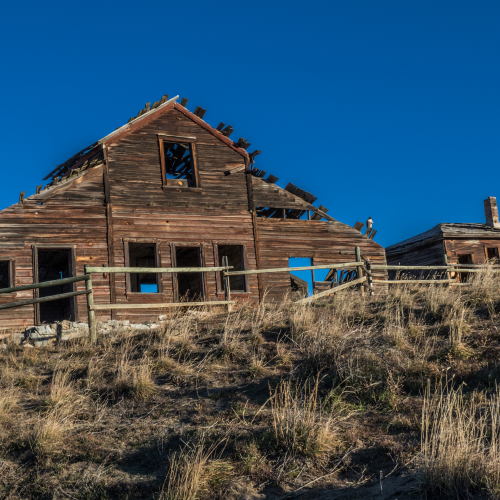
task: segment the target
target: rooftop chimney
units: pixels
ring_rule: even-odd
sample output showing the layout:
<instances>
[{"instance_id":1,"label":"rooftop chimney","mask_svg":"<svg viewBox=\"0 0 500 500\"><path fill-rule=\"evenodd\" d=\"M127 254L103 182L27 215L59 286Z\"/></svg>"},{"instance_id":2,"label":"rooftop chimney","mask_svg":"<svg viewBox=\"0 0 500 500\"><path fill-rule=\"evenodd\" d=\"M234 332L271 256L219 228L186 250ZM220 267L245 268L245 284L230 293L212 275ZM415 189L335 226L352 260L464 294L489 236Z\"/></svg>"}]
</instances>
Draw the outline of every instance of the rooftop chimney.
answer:
<instances>
[{"instance_id":1,"label":"rooftop chimney","mask_svg":"<svg viewBox=\"0 0 500 500\"><path fill-rule=\"evenodd\" d=\"M499 216L496 198L491 196L484 200L484 205L486 220L486 224L492 227L500 229L500 225Z\"/></svg>"}]
</instances>

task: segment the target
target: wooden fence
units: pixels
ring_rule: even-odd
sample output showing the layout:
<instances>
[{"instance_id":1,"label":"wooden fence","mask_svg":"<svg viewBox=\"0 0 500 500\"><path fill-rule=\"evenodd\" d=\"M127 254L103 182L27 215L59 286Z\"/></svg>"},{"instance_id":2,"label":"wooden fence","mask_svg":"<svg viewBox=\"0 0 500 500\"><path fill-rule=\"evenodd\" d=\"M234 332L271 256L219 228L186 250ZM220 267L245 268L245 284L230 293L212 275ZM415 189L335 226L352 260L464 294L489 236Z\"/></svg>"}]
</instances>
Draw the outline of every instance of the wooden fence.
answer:
<instances>
[{"instance_id":1,"label":"wooden fence","mask_svg":"<svg viewBox=\"0 0 500 500\"><path fill-rule=\"evenodd\" d=\"M450 277L450 273L470 273L479 272L483 266L469 264L461 265L423 266L401 266L372 264L369 259L360 255L360 249L356 246L355 253L356 261L344 263L326 264L314 266L292 267L238 271L229 271L234 268L228 265L228 258L224 255L221 267L167 268L109 267L95 267L85 266L85 275L1 289L0 294L16 292L85 281L86 291L78 291L13 302L6 304L0 304L0 309L4 309L45 302L82 295L86 295L87 299L88 318L91 341L95 341L97 337L97 325L94 311L104 310L168 308L172 307L227 306L229 313L234 303L231 299L230 278L232 276L296 271L328 269L338 270L355 269L351 280L297 301L300 305L335 293L356 285L363 295L366 286L371 296L374 292L373 284L389 284L393 285L413 283L418 283L434 285L441 284L465 286L469 283L459 283ZM92 274L99 273L147 273L156 274L169 273L218 272L223 271L223 278L225 293L225 301L207 301L141 304L94 304L92 282ZM408 280L374 280L372 270L422 270L446 272L448 279ZM500 272L500 266L494 266L494 272Z\"/></svg>"}]
</instances>

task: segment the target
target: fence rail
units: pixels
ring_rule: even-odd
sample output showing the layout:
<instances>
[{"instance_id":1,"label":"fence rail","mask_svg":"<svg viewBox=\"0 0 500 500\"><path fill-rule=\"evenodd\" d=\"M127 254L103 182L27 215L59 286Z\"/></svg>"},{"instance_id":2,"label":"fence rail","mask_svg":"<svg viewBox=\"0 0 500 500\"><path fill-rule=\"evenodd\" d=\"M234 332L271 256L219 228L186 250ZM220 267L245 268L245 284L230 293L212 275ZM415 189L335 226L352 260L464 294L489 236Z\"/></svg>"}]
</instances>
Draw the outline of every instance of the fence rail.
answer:
<instances>
[{"instance_id":1,"label":"fence rail","mask_svg":"<svg viewBox=\"0 0 500 500\"><path fill-rule=\"evenodd\" d=\"M11 287L0 289L0 294L29 290L34 290L42 288L67 284L77 282L90 280L90 275L86 275L54 280L26 285L22 285L15 287ZM18 301L0 305L0 309L6 309L28 305L47 302L91 293L87 291L79 291L66 293Z\"/></svg>"},{"instance_id":2,"label":"fence rail","mask_svg":"<svg viewBox=\"0 0 500 500\"><path fill-rule=\"evenodd\" d=\"M84 281L87 288L83 291L77 291L13 302L6 304L0 304L0 309L5 309L46 302L82 295L86 295L90 336L93 343L97 337L97 328L95 312L103 310L144 309L179 307L216 306L222 305L227 306L229 313L234 302L231 298L230 277L235 276L296 271L329 269L342 271L351 268L355 268L348 276L356 278L332 288L297 301L304 304L335 293L353 286L358 286L362 295L366 286L373 296L373 284L401 284L416 283L436 285L445 284L452 286L467 286L467 283L459 283L450 278L450 273L469 273L480 272L483 265L463 264L450 264L438 266L401 266L372 264L369 259L361 255L359 247L355 247L355 262L323 264L312 266L293 267L236 271L229 271L235 267L229 265L227 256L222 257L222 266L214 267L170 268L112 267L95 267L85 266L85 275L0 289L0 294L10 293L27 290L32 290ZM92 281L92 274L101 273L138 273L142 274L185 273L206 273L208 272L221 272L224 284L225 300L217 301L138 304L94 304ZM446 272L448 279L383 280L373 279L373 270L394 270L401 271L405 270L436 271ZM493 268L494 273L500 272L500 264ZM315 282L326 284L327 282Z\"/></svg>"}]
</instances>

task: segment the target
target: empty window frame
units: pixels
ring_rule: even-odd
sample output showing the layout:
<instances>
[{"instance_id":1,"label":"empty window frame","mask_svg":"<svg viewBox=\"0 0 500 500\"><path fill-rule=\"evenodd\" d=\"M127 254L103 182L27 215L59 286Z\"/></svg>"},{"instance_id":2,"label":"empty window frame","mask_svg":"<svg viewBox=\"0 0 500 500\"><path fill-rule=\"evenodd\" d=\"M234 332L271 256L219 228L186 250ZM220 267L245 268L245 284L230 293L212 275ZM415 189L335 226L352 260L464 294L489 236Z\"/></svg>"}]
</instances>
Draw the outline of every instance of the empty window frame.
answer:
<instances>
[{"instance_id":1,"label":"empty window frame","mask_svg":"<svg viewBox=\"0 0 500 500\"><path fill-rule=\"evenodd\" d=\"M307 210L288 208L259 207L256 207L256 216L262 218L295 219L308 219Z\"/></svg>"},{"instance_id":2,"label":"empty window frame","mask_svg":"<svg viewBox=\"0 0 500 500\"><path fill-rule=\"evenodd\" d=\"M125 267L133 267L152 268L159 267L160 258L159 249L159 244L154 241L125 240ZM126 286L127 292L134 293L162 293L161 279L159 274L147 273L126 273Z\"/></svg>"},{"instance_id":3,"label":"empty window frame","mask_svg":"<svg viewBox=\"0 0 500 500\"><path fill-rule=\"evenodd\" d=\"M180 138L171 138L159 136L159 145L163 187L173 187L178 188L195 187L199 186L196 156L196 147L194 142Z\"/></svg>"},{"instance_id":4,"label":"empty window frame","mask_svg":"<svg viewBox=\"0 0 500 500\"><path fill-rule=\"evenodd\" d=\"M233 267L232 271L242 271L247 269L246 260L246 250L244 245L240 244L228 244L218 243L216 246L216 261L218 266L222 266L222 260L224 256L228 256L228 265ZM239 276L230 276L230 289L231 293L244 293L248 292L248 275L241 275ZM224 285L223 274L221 271L218 278L219 290L220 292L224 291Z\"/></svg>"},{"instance_id":5,"label":"empty window frame","mask_svg":"<svg viewBox=\"0 0 500 500\"><path fill-rule=\"evenodd\" d=\"M15 275L14 277L15 269L15 263L14 259L0 257L0 289L7 288L15 286Z\"/></svg>"},{"instance_id":6,"label":"empty window frame","mask_svg":"<svg viewBox=\"0 0 500 500\"><path fill-rule=\"evenodd\" d=\"M486 256L487 260L490 261L495 259L498 260L499 258L499 252L498 247L487 247L485 248Z\"/></svg>"},{"instance_id":7,"label":"empty window frame","mask_svg":"<svg viewBox=\"0 0 500 500\"><path fill-rule=\"evenodd\" d=\"M204 273L196 272L184 272L182 273L175 273L174 278L174 293L175 301L190 302L203 300L205 296L205 280ZM203 254L201 246L185 246L181 244L172 244L172 260L175 268L190 268L203 267Z\"/></svg>"}]
</instances>

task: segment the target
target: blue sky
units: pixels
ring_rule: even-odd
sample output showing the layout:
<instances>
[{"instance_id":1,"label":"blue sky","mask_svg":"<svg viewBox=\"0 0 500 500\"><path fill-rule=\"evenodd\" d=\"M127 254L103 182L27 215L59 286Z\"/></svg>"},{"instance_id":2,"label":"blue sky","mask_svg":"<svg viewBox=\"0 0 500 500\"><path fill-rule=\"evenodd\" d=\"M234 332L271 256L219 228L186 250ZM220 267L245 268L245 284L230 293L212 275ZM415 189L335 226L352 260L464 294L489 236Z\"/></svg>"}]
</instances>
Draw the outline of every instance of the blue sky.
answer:
<instances>
[{"instance_id":1,"label":"blue sky","mask_svg":"<svg viewBox=\"0 0 500 500\"><path fill-rule=\"evenodd\" d=\"M320 2L128 2L26 2L1 5L1 139L2 143L0 196L2 208L17 201L21 190L30 196L45 175L68 157L120 126L144 106L166 94L189 97L188 110L199 105L208 110L204 119L215 127L221 120L235 128L232 138L244 137L262 152L256 166L279 177L278 186L293 183L316 195L332 216L350 225L373 216L378 242L385 246L426 230L439 222L484 222L483 198L500 195L500 29L500 3L492 1L348 1Z\"/></svg>"}]
</instances>

